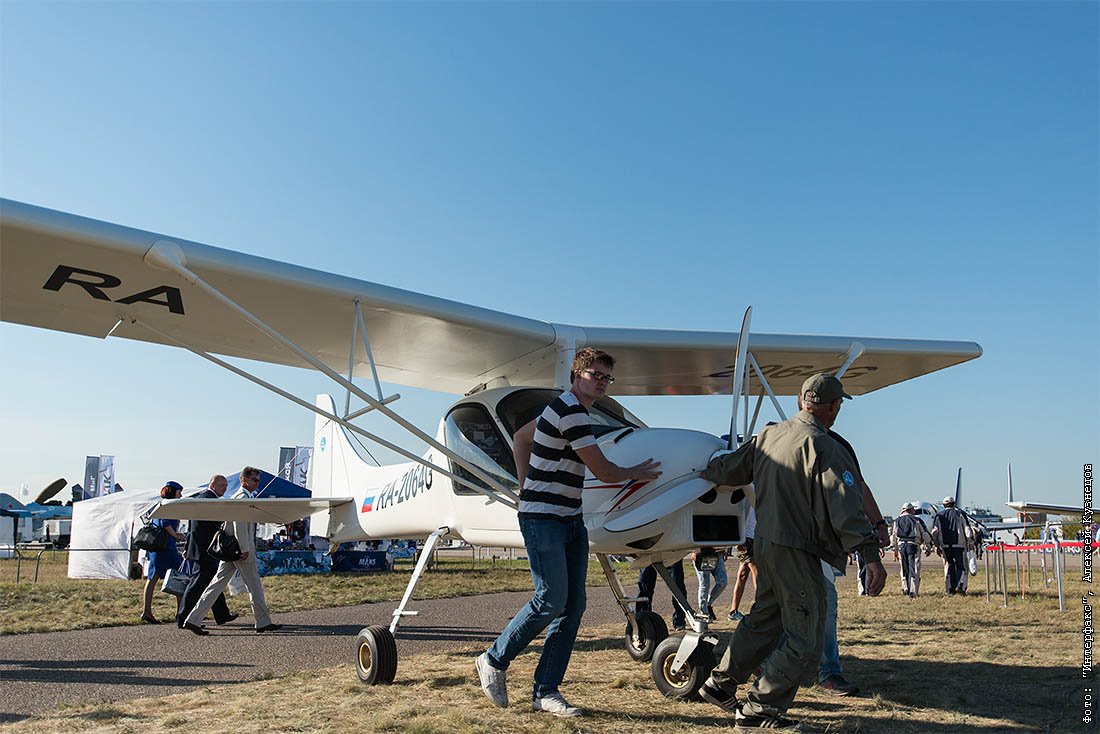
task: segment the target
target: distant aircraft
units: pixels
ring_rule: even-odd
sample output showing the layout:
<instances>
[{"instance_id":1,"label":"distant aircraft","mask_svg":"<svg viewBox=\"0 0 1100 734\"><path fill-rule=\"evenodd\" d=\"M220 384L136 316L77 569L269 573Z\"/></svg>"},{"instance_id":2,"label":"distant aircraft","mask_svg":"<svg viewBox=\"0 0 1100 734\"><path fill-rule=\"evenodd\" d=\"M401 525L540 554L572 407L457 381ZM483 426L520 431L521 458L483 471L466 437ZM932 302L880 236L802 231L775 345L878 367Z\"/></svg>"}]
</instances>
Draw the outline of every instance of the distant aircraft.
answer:
<instances>
[{"instance_id":1,"label":"distant aircraft","mask_svg":"<svg viewBox=\"0 0 1100 734\"><path fill-rule=\"evenodd\" d=\"M1008 500L1005 504L1017 512L1026 516L1038 514L1071 515L1082 515L1085 511L1084 505L1068 505L1031 501L1017 501L1013 499L1013 492L1011 464L1008 464Z\"/></svg>"},{"instance_id":2,"label":"distant aircraft","mask_svg":"<svg viewBox=\"0 0 1100 734\"><path fill-rule=\"evenodd\" d=\"M439 538L450 537L477 544L523 547L516 516L518 490L512 458L512 434L571 384L570 367L577 348L596 345L616 356L615 392L620 395L732 395L731 436L751 435L765 398L783 415L776 395L795 395L806 377L822 371L843 376L847 392L858 396L981 356L980 345L968 342L749 333L750 308L738 333L585 327L539 321L0 199L0 319L101 338L115 336L183 347L317 414L311 499L176 500L162 504L154 516L193 519L239 519L286 523L314 512L313 526L334 542L427 535L421 558L388 627L366 627L356 639L356 673L367 683L392 682L397 666L396 631L415 588ZM716 661L705 615L691 614L687 633L670 637L659 615L636 612L607 556L629 554L639 567L741 542L747 504L739 488L715 487L698 475L714 453L734 447L707 433L650 427L612 398L603 398L591 413L599 446L612 462L631 465L652 456L663 463L659 480L606 483L588 476L582 506L591 544L627 621L626 646L636 660L650 659L656 685L669 696L692 698ZM217 357L213 353L319 370L347 393L342 412L327 395L313 404ZM400 395L383 396L380 380L461 394L432 433L417 427L389 407ZM381 413L430 447L423 457L370 433L351 421L370 411ZM404 455L409 463L371 468L351 450L350 431ZM356 386L354 376L371 376L375 394ZM665 572L665 583L685 609L692 609ZM739 404L744 406L742 431L735 430ZM367 406L351 410L352 394Z\"/></svg>"}]
</instances>

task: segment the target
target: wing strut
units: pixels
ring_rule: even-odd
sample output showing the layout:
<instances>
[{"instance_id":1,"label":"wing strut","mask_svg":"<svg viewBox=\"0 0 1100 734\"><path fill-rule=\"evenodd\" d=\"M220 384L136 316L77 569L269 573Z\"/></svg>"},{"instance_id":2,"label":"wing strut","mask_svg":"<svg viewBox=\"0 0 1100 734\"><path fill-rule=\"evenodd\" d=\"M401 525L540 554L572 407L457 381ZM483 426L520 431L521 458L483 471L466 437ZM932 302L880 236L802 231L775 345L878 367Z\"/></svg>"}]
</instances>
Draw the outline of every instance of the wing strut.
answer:
<instances>
[{"instance_id":1,"label":"wing strut","mask_svg":"<svg viewBox=\"0 0 1100 734\"><path fill-rule=\"evenodd\" d=\"M384 397L371 347L362 313L360 297L356 297L354 301L355 305L355 322L353 326L349 353L348 382L353 382L355 353L357 345L356 341L357 335L361 334L379 401L386 406L400 398L400 394L395 393L389 397ZM350 411L350 402L352 394L349 389L346 394L344 417L350 420L360 416L374 409L371 405L352 413Z\"/></svg>"},{"instance_id":2,"label":"wing strut","mask_svg":"<svg viewBox=\"0 0 1100 734\"><path fill-rule=\"evenodd\" d=\"M786 416L769 382L759 366L753 354L749 351L748 356L750 364L760 379L762 384L779 416L786 421Z\"/></svg>"},{"instance_id":3,"label":"wing strut","mask_svg":"<svg viewBox=\"0 0 1100 734\"><path fill-rule=\"evenodd\" d=\"M177 245L165 240L158 240L146 254L145 261L152 267L173 272L237 313L256 328L300 357L319 371L403 428L415 437L439 451L482 481L491 489L511 497L518 503L518 497L475 465L465 460L361 389L272 327L231 299L185 266L183 254ZM414 461L427 465L427 461L415 456ZM401 451L403 456L409 453Z\"/></svg>"},{"instance_id":4,"label":"wing strut","mask_svg":"<svg viewBox=\"0 0 1100 734\"><path fill-rule=\"evenodd\" d=\"M835 377L839 380L855 360L859 358L865 351L865 346L861 343L857 341L851 344L846 360L840 368L835 372Z\"/></svg>"},{"instance_id":5,"label":"wing strut","mask_svg":"<svg viewBox=\"0 0 1100 734\"><path fill-rule=\"evenodd\" d=\"M518 498L513 491L494 481L490 486L505 496L502 497L419 456L403 448L369 432L350 422L350 420L328 412L234 365L193 347L174 336L132 317L127 317L127 321L135 325L142 327L179 346L268 390L337 424L436 472L477 492L518 510ZM450 458L455 457L454 452L444 448L442 452ZM461 461L462 466L468 469L466 461Z\"/></svg>"}]
</instances>

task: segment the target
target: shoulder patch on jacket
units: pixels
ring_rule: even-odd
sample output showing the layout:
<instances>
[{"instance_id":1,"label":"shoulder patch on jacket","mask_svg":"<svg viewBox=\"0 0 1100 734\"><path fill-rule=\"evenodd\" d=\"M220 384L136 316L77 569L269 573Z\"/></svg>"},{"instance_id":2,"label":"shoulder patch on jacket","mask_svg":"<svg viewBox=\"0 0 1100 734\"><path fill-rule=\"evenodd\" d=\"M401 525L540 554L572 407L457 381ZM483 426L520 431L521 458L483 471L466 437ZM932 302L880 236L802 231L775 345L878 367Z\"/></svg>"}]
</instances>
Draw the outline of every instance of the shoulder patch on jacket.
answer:
<instances>
[{"instance_id":1,"label":"shoulder patch on jacket","mask_svg":"<svg viewBox=\"0 0 1100 734\"><path fill-rule=\"evenodd\" d=\"M842 478L845 484L850 487L854 487L854 477L850 471L847 470L843 472Z\"/></svg>"}]
</instances>

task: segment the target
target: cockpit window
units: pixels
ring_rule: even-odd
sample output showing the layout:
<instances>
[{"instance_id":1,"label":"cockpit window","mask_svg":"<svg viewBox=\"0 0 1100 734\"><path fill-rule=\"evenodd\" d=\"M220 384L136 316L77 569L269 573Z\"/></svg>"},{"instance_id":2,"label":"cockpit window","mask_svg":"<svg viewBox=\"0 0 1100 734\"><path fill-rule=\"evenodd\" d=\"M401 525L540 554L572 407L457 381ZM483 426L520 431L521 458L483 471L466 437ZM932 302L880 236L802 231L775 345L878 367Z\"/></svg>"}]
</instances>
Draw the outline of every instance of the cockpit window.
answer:
<instances>
[{"instance_id":1,"label":"cockpit window","mask_svg":"<svg viewBox=\"0 0 1100 734\"><path fill-rule=\"evenodd\" d=\"M518 487L515 464L511 448L504 440L487 410L479 404L466 404L455 407L448 415L445 421L445 439L447 447L507 487L514 489ZM451 461L451 470L459 476L487 489L487 485L468 471ZM465 495L478 494L475 490L460 484L453 483L455 494Z\"/></svg>"},{"instance_id":2,"label":"cockpit window","mask_svg":"<svg viewBox=\"0 0 1100 734\"><path fill-rule=\"evenodd\" d=\"M501 399L497 406L497 415L511 436L515 431L538 417L550 402L562 392L562 390L546 388L531 388L516 391ZM633 423L626 419L620 407L612 400L605 398L596 402L590 413L594 433L597 437L614 430L626 427L638 427Z\"/></svg>"}]
</instances>

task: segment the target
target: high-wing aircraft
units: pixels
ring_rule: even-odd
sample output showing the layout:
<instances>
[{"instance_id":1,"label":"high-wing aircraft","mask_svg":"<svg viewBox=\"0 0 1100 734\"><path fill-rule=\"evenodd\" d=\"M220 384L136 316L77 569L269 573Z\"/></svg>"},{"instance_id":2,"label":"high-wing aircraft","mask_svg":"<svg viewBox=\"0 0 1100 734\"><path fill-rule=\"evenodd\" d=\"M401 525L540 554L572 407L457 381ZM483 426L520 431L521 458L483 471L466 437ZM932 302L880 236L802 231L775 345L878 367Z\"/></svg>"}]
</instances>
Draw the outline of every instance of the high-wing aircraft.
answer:
<instances>
[{"instance_id":1,"label":"high-wing aircraft","mask_svg":"<svg viewBox=\"0 0 1100 734\"><path fill-rule=\"evenodd\" d=\"M750 308L738 333L574 326L530 319L10 201L0 199L0 320L99 337L127 338L182 347L316 413L312 499L179 500L163 503L154 516L190 519L243 519L283 523L314 512L313 527L334 543L369 538L428 536L420 560L389 626L366 627L357 638L356 672L367 683L392 682L397 666L395 634L431 552L442 536L484 545L523 546L515 512L518 500L511 444L513 431L534 417L569 383L570 365L577 348L594 344L617 356L615 389L620 396L731 394L731 436L751 436L765 398L784 416L776 396L795 395L805 377L822 371L843 375L846 391L857 396L979 357L982 349L974 342L749 333ZM698 475L713 454L733 446L702 432L649 427L615 400L606 397L591 411L600 447L612 462L631 465L651 456L662 462L659 480L605 484L588 477L582 507L592 546L627 621L626 646L633 658L650 661L657 687L670 696L692 697L715 663L705 615L690 614L688 632L668 638L663 620L653 613L636 613L607 556L632 555L638 566L741 542L747 488L715 487ZM223 359L223 355L320 370L347 394L341 411L328 396L309 402ZM383 395L382 381L461 394L432 434L413 425L390 407L399 395ZM368 412L381 414L430 447L423 457L377 436L352 421ZM352 450L347 434L357 433L406 457L408 464L370 467ZM664 572L666 585L686 610L692 608ZM354 378L370 376L375 390L362 389ZM352 395L366 405L352 411Z\"/></svg>"}]
</instances>

